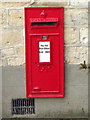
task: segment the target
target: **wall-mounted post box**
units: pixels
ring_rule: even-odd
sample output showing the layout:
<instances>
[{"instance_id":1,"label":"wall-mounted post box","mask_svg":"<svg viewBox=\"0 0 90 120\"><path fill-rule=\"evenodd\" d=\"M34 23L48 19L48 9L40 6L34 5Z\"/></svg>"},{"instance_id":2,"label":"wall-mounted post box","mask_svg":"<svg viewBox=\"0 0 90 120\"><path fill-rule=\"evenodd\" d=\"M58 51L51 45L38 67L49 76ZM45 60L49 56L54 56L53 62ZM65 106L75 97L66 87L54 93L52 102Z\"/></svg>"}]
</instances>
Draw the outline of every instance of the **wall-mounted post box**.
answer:
<instances>
[{"instance_id":1,"label":"wall-mounted post box","mask_svg":"<svg viewBox=\"0 0 90 120\"><path fill-rule=\"evenodd\" d=\"M45 97L64 97L64 8L62 7L32 7L30 8L25 8L25 25L26 51L26 90L27 96L28 98Z\"/></svg>"}]
</instances>

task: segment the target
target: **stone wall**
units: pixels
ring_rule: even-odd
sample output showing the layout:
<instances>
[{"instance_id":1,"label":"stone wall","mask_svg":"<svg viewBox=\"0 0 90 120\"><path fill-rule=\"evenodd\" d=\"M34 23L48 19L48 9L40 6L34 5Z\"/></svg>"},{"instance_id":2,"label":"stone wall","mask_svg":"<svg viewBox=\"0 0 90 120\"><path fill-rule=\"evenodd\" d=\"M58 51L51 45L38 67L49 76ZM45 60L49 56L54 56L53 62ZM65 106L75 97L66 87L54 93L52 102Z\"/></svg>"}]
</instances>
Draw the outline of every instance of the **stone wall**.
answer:
<instances>
[{"instance_id":1,"label":"stone wall","mask_svg":"<svg viewBox=\"0 0 90 120\"><path fill-rule=\"evenodd\" d=\"M65 61L66 63L75 64L79 64L85 60L87 63L88 59L88 47L87 49L88 43L88 8L87 10L88 2L79 0L81 1L75 0L77 1L71 0L72 1L64 0L62 3L62 0L38 0L33 3L33 5L30 5L30 4L29 0L27 0L27 2L24 0L22 2L18 2L14 0L11 0L15 2L12 2L8 0L2 0L1 4L0 13L0 30L2 33L2 39L0 41L0 51L2 55L1 57L0 64L1 65L5 66L8 65L15 65L13 66L25 64L25 44L24 21L24 7L30 6L64 6L65 8L65 17L64 15L65 21ZM1 61L2 59L2 63Z\"/></svg>"},{"instance_id":2,"label":"stone wall","mask_svg":"<svg viewBox=\"0 0 90 120\"><path fill-rule=\"evenodd\" d=\"M87 118L88 116L88 70L80 70L79 68L81 62L82 64L85 60L87 64L88 62L88 48L89 50L88 41L88 4L89 0L0 0L0 54L0 65L2 69L2 78L0 82L2 82L2 93L3 99L2 97L2 102L0 102L0 106L2 103L2 114L3 118L7 118L13 117L11 113L11 100L14 98L19 98L26 97L25 94L25 40L25 33L24 18L25 20L24 11L24 7L49 6L61 6L65 8L64 11L64 38L65 44L64 42L65 54L65 98L63 99L59 98L39 99L35 99L36 114L35 115L23 116L16 116L19 117L31 117L40 118L44 117L63 118L71 117L78 118ZM48 104L49 108L46 108Z\"/></svg>"}]
</instances>

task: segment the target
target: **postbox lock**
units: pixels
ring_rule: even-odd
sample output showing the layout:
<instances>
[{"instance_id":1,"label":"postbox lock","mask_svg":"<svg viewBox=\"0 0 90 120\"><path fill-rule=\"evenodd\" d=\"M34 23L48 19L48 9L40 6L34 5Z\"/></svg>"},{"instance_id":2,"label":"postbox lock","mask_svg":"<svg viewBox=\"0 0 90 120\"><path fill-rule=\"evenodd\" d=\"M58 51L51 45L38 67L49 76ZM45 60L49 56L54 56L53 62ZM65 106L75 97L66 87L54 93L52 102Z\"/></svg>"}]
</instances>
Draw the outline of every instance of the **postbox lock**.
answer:
<instances>
[{"instance_id":1,"label":"postbox lock","mask_svg":"<svg viewBox=\"0 0 90 120\"><path fill-rule=\"evenodd\" d=\"M45 40L47 39L47 36L46 35L42 35L42 39Z\"/></svg>"}]
</instances>

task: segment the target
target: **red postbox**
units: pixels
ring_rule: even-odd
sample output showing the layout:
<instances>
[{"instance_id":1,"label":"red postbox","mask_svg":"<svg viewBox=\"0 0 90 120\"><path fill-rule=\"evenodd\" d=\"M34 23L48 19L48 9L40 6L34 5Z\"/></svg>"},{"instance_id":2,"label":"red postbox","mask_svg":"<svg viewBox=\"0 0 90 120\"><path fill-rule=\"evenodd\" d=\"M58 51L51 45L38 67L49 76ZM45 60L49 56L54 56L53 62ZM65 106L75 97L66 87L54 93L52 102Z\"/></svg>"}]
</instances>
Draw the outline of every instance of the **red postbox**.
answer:
<instances>
[{"instance_id":1,"label":"red postbox","mask_svg":"<svg viewBox=\"0 0 90 120\"><path fill-rule=\"evenodd\" d=\"M62 7L33 7L29 8L25 8L25 29L26 47L26 93L28 98L49 97L64 97L64 8Z\"/></svg>"}]
</instances>

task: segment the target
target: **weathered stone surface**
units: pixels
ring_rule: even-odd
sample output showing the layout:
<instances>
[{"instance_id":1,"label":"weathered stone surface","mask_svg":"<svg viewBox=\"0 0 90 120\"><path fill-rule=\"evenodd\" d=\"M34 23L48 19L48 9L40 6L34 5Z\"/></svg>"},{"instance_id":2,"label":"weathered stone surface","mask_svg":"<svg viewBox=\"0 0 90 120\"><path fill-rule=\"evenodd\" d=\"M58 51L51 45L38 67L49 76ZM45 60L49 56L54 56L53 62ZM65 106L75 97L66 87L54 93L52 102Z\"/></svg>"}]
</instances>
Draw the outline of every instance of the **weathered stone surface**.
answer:
<instances>
[{"instance_id":1,"label":"weathered stone surface","mask_svg":"<svg viewBox=\"0 0 90 120\"><path fill-rule=\"evenodd\" d=\"M70 6L74 8L76 7L81 8L87 8L88 6L88 4L89 0L69 0L71 1L67 0L21 0L23 1L19 0L18 1L16 0L0 0L1 3L2 1L2 5L4 3L8 3L12 4L13 3L17 3L18 5L18 3L22 4L23 3L27 3L31 4L35 3L39 5L46 5L51 6L49 5L55 6L55 5L59 6L57 5L62 6Z\"/></svg>"},{"instance_id":2,"label":"weathered stone surface","mask_svg":"<svg viewBox=\"0 0 90 120\"><path fill-rule=\"evenodd\" d=\"M1 51L2 57L9 57L15 54L14 48L8 48L6 49L2 49Z\"/></svg>"},{"instance_id":3,"label":"weathered stone surface","mask_svg":"<svg viewBox=\"0 0 90 120\"><path fill-rule=\"evenodd\" d=\"M65 50L65 60L67 63L74 64L79 64L84 62L85 60L87 64L88 62L88 47L84 47L82 46L80 47L66 47Z\"/></svg>"},{"instance_id":4,"label":"weathered stone surface","mask_svg":"<svg viewBox=\"0 0 90 120\"><path fill-rule=\"evenodd\" d=\"M41 5L50 6L57 6L55 5L60 6L65 6L69 4L68 0L62 0L64 1L60 0L38 0L36 1L37 5Z\"/></svg>"},{"instance_id":5,"label":"weathered stone surface","mask_svg":"<svg viewBox=\"0 0 90 120\"><path fill-rule=\"evenodd\" d=\"M21 36L20 31L16 29L3 29L2 32L2 46L4 47L8 46L12 46L22 43L20 42Z\"/></svg>"},{"instance_id":6,"label":"weathered stone surface","mask_svg":"<svg viewBox=\"0 0 90 120\"><path fill-rule=\"evenodd\" d=\"M88 48L88 63L90 67L90 45Z\"/></svg>"},{"instance_id":7,"label":"weathered stone surface","mask_svg":"<svg viewBox=\"0 0 90 120\"><path fill-rule=\"evenodd\" d=\"M88 8L88 3L90 0L70 0L70 6L75 7L84 8Z\"/></svg>"},{"instance_id":8,"label":"weathered stone surface","mask_svg":"<svg viewBox=\"0 0 90 120\"><path fill-rule=\"evenodd\" d=\"M67 27L65 29L65 45L75 45L79 44L79 29L74 27L73 28Z\"/></svg>"},{"instance_id":9,"label":"weathered stone surface","mask_svg":"<svg viewBox=\"0 0 90 120\"><path fill-rule=\"evenodd\" d=\"M9 8L11 9L12 8L19 8L24 7L29 5L29 3L27 2L2 2L1 4L0 2L0 7L5 9L6 8L10 9Z\"/></svg>"},{"instance_id":10,"label":"weathered stone surface","mask_svg":"<svg viewBox=\"0 0 90 120\"><path fill-rule=\"evenodd\" d=\"M0 2L30 2L30 0L0 0Z\"/></svg>"},{"instance_id":11,"label":"weathered stone surface","mask_svg":"<svg viewBox=\"0 0 90 120\"><path fill-rule=\"evenodd\" d=\"M2 59L0 59L0 66L2 66Z\"/></svg>"},{"instance_id":12,"label":"weathered stone surface","mask_svg":"<svg viewBox=\"0 0 90 120\"><path fill-rule=\"evenodd\" d=\"M80 31L80 43L85 45L86 43L88 46L88 28L81 28Z\"/></svg>"},{"instance_id":13,"label":"weathered stone surface","mask_svg":"<svg viewBox=\"0 0 90 120\"><path fill-rule=\"evenodd\" d=\"M24 15L23 10L9 10L8 19L8 24L11 26L16 26L14 27L19 26L23 26L23 17Z\"/></svg>"},{"instance_id":14,"label":"weathered stone surface","mask_svg":"<svg viewBox=\"0 0 90 120\"><path fill-rule=\"evenodd\" d=\"M0 27L0 49L2 46L2 29Z\"/></svg>"},{"instance_id":15,"label":"weathered stone surface","mask_svg":"<svg viewBox=\"0 0 90 120\"><path fill-rule=\"evenodd\" d=\"M5 2L5 0L2 3L2 5L0 3L0 7L2 6L2 11L0 11L0 23L1 27L2 25L4 26L3 31L1 28L0 32L1 31L0 33L2 37L0 37L0 48L1 48L3 52L3 56L8 56L8 59L3 59L4 66L5 65L9 64L10 65L20 65L24 63L25 63L25 33L23 32L24 28L24 6L26 6L30 5L30 1L28 2L26 1L18 2L15 1ZM63 0L65 1L59 0L37 0L35 1L37 5L56 6L69 6L68 8L65 8L65 16L64 14L65 20L64 18L65 24L65 46L69 46L65 48L65 58L68 63L79 63L85 59L87 59L87 52L85 55L85 52L87 48L85 47L84 47L86 49L82 50L83 48L83 46L84 46L88 44L88 37L87 32L88 34L88 27L87 29L88 23L88 11L87 9L83 9L73 8L74 7L69 8L70 6L69 5L75 6L77 3L78 1L81 5L82 2L77 0L73 0L69 2L68 0ZM14 53L9 51L10 52L7 52L6 48L10 49L11 47L14 48L15 52ZM80 47L75 47L77 46L82 46ZM74 47L69 47L72 46Z\"/></svg>"},{"instance_id":16,"label":"weathered stone surface","mask_svg":"<svg viewBox=\"0 0 90 120\"><path fill-rule=\"evenodd\" d=\"M2 66L7 66L8 64L8 63L7 59L3 58L1 59L2 61Z\"/></svg>"},{"instance_id":17,"label":"weathered stone surface","mask_svg":"<svg viewBox=\"0 0 90 120\"><path fill-rule=\"evenodd\" d=\"M86 9L65 9L65 25L68 25L70 28L70 26L74 26L78 27L82 25L88 25L88 10Z\"/></svg>"},{"instance_id":18,"label":"weathered stone surface","mask_svg":"<svg viewBox=\"0 0 90 120\"><path fill-rule=\"evenodd\" d=\"M0 9L0 26L6 25L6 21L7 19L6 16L7 18L6 11L7 10L0 8Z\"/></svg>"},{"instance_id":19,"label":"weathered stone surface","mask_svg":"<svg viewBox=\"0 0 90 120\"><path fill-rule=\"evenodd\" d=\"M7 61L8 61L8 65L14 66L21 65L25 64L25 58L23 57L11 57L13 58L8 58Z\"/></svg>"},{"instance_id":20,"label":"weathered stone surface","mask_svg":"<svg viewBox=\"0 0 90 120\"><path fill-rule=\"evenodd\" d=\"M16 48L16 53L18 56L22 56L25 57L25 46L19 46L17 47Z\"/></svg>"}]
</instances>

